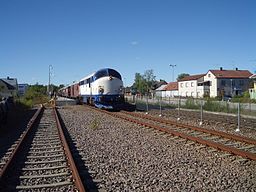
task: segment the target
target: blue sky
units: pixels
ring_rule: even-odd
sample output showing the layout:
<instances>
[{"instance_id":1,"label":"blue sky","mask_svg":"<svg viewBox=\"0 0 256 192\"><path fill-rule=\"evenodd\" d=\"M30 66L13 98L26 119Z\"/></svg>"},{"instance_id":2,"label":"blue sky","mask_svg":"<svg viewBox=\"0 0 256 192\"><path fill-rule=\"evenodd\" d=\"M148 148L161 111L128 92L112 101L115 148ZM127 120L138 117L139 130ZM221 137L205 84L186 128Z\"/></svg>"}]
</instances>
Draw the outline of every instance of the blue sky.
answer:
<instances>
[{"instance_id":1,"label":"blue sky","mask_svg":"<svg viewBox=\"0 0 256 192\"><path fill-rule=\"evenodd\" d=\"M146 70L153 69L157 80L162 79L172 81L172 69L169 64L177 65L174 69L175 79L179 73L199 74L205 73L210 69L217 69L222 66L225 70L237 68L250 70L252 72L256 71L256 0L251 0L0 0L0 77L17 77L19 83L48 84L48 71L49 65L53 66L52 83L57 84L66 84L79 79L101 68L110 67L119 71L123 77L126 85L132 85L136 72L143 74Z\"/></svg>"}]
</instances>

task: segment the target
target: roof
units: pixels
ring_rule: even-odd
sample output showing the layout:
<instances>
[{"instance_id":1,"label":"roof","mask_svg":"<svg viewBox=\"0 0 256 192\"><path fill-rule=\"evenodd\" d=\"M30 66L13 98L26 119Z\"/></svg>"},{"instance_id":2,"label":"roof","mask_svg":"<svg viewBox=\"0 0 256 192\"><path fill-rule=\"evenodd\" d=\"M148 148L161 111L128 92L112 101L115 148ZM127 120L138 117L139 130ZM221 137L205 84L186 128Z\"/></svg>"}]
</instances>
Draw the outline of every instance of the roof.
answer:
<instances>
[{"instance_id":1,"label":"roof","mask_svg":"<svg viewBox=\"0 0 256 192\"><path fill-rule=\"evenodd\" d=\"M244 78L248 78L253 74L247 70L208 70L216 76L216 78L239 78L237 79Z\"/></svg>"},{"instance_id":2,"label":"roof","mask_svg":"<svg viewBox=\"0 0 256 192\"><path fill-rule=\"evenodd\" d=\"M8 83L2 79L0 79L0 81L4 83L8 89L9 90L15 90L16 88L12 85Z\"/></svg>"},{"instance_id":3,"label":"roof","mask_svg":"<svg viewBox=\"0 0 256 192\"><path fill-rule=\"evenodd\" d=\"M155 81L152 86L154 90L155 90L163 85L167 85L167 82L165 81L159 80L161 81Z\"/></svg>"},{"instance_id":4,"label":"roof","mask_svg":"<svg viewBox=\"0 0 256 192\"><path fill-rule=\"evenodd\" d=\"M178 89L178 82L171 82L167 84L164 89L167 91L179 90Z\"/></svg>"},{"instance_id":5,"label":"roof","mask_svg":"<svg viewBox=\"0 0 256 192\"><path fill-rule=\"evenodd\" d=\"M166 84L165 84L163 85L162 85L155 90L157 91L164 91L166 86Z\"/></svg>"},{"instance_id":6,"label":"roof","mask_svg":"<svg viewBox=\"0 0 256 192\"><path fill-rule=\"evenodd\" d=\"M185 77L179 80L180 81L185 81L196 80L206 75L204 74L200 74L196 75L186 76Z\"/></svg>"},{"instance_id":7,"label":"roof","mask_svg":"<svg viewBox=\"0 0 256 192\"><path fill-rule=\"evenodd\" d=\"M256 74L254 74L249 77L252 79L256 79Z\"/></svg>"},{"instance_id":8,"label":"roof","mask_svg":"<svg viewBox=\"0 0 256 192\"><path fill-rule=\"evenodd\" d=\"M14 89L18 86L17 79L16 78L12 78L6 77L8 78L1 78L1 80L2 80L8 84L14 87Z\"/></svg>"}]
</instances>

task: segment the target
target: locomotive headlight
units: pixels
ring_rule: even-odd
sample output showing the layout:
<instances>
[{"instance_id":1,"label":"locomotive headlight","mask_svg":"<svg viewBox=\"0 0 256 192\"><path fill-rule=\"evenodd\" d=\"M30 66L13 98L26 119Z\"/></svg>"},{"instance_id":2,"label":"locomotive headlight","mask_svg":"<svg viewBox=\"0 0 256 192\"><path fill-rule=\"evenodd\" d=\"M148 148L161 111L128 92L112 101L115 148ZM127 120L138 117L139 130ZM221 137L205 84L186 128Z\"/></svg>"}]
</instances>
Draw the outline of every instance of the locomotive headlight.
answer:
<instances>
[{"instance_id":1,"label":"locomotive headlight","mask_svg":"<svg viewBox=\"0 0 256 192\"><path fill-rule=\"evenodd\" d=\"M104 92L104 88L100 86L99 85L98 92L101 94L105 93Z\"/></svg>"}]
</instances>

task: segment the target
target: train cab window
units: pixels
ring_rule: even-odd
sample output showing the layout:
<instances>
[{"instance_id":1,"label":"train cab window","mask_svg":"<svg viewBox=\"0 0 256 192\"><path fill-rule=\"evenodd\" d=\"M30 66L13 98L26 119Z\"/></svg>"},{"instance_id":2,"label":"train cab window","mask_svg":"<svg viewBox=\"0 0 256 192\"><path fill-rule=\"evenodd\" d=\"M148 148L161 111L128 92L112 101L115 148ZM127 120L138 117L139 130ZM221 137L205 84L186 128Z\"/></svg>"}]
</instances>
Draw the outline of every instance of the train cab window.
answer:
<instances>
[{"instance_id":1,"label":"train cab window","mask_svg":"<svg viewBox=\"0 0 256 192\"><path fill-rule=\"evenodd\" d=\"M102 77L108 76L108 72L107 69L103 69L98 71L94 74L94 80L96 80Z\"/></svg>"},{"instance_id":2,"label":"train cab window","mask_svg":"<svg viewBox=\"0 0 256 192\"><path fill-rule=\"evenodd\" d=\"M121 75L116 71L112 69L108 69L109 76L115 77L121 80Z\"/></svg>"}]
</instances>

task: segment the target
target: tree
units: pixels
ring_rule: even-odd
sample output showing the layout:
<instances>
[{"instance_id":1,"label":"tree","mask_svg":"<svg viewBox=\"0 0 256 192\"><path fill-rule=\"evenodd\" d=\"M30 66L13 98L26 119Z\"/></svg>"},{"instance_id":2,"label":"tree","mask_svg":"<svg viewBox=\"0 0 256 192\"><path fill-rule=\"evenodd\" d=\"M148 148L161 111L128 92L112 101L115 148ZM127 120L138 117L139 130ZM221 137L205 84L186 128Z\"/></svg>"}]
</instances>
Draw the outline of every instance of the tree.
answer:
<instances>
[{"instance_id":1,"label":"tree","mask_svg":"<svg viewBox=\"0 0 256 192\"><path fill-rule=\"evenodd\" d=\"M140 73L135 73L135 81L133 86L139 93L144 94L146 89L145 83L145 79L143 77Z\"/></svg>"},{"instance_id":2,"label":"tree","mask_svg":"<svg viewBox=\"0 0 256 192\"><path fill-rule=\"evenodd\" d=\"M140 73L135 73L135 81L133 85L133 88L143 95L146 93L148 93L149 89L151 89L152 86L155 81L155 77L153 73L153 72L152 68L151 70L146 70L142 76Z\"/></svg>"},{"instance_id":3,"label":"tree","mask_svg":"<svg viewBox=\"0 0 256 192\"><path fill-rule=\"evenodd\" d=\"M47 91L47 86L41 85L39 85L38 83L34 85L30 85L27 90L25 94L25 95L20 98L21 102L27 106L31 107L35 104L41 104L47 102L48 100L46 93Z\"/></svg>"},{"instance_id":4,"label":"tree","mask_svg":"<svg viewBox=\"0 0 256 192\"><path fill-rule=\"evenodd\" d=\"M66 86L64 84L60 84L58 88L59 89L63 88L64 87Z\"/></svg>"},{"instance_id":5,"label":"tree","mask_svg":"<svg viewBox=\"0 0 256 192\"><path fill-rule=\"evenodd\" d=\"M186 73L182 73L178 75L177 80L178 81L187 76L191 76L190 75Z\"/></svg>"},{"instance_id":6,"label":"tree","mask_svg":"<svg viewBox=\"0 0 256 192\"><path fill-rule=\"evenodd\" d=\"M148 89L152 87L152 86L155 81L156 76L154 76L152 68L151 70L146 70L144 73L143 77L145 80L147 87L147 91L148 93Z\"/></svg>"}]
</instances>

